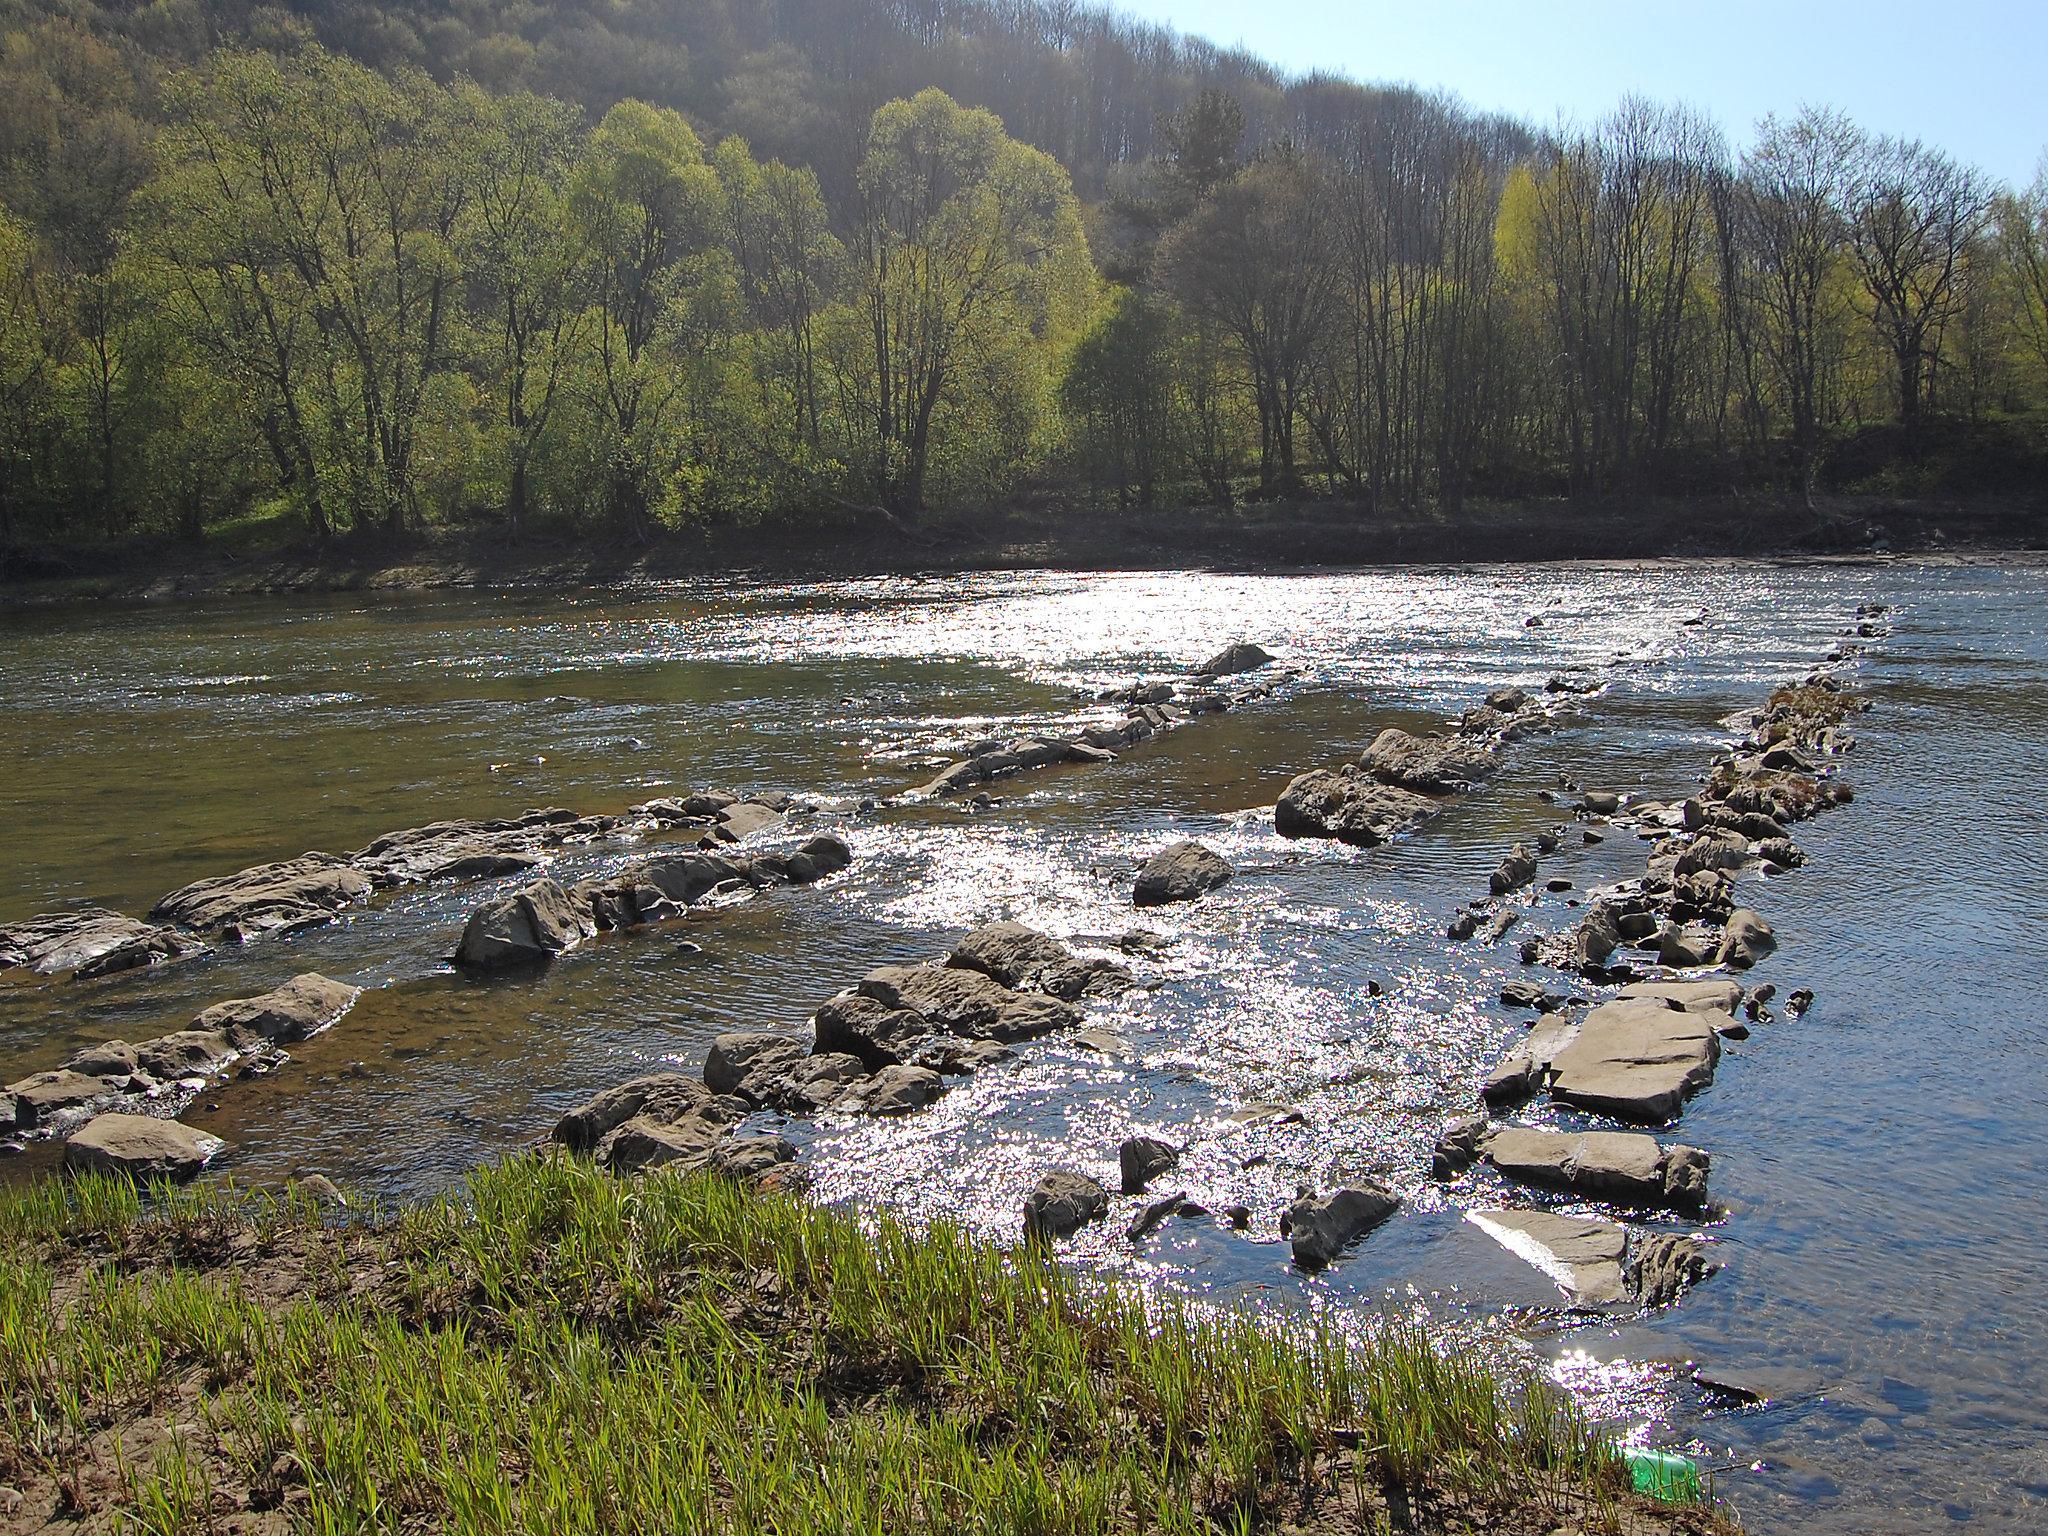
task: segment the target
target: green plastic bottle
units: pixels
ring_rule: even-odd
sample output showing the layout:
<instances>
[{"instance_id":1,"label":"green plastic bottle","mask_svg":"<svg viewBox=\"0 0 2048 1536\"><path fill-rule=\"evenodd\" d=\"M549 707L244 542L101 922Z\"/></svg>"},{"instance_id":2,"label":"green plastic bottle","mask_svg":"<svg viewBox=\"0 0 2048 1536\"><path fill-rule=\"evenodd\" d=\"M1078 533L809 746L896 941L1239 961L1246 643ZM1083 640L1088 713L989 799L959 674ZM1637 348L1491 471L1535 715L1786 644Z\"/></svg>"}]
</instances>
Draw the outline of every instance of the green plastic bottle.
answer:
<instances>
[{"instance_id":1,"label":"green plastic bottle","mask_svg":"<svg viewBox=\"0 0 2048 1536\"><path fill-rule=\"evenodd\" d=\"M1625 1449L1622 1454L1631 1476L1634 1490L1663 1502L1675 1504L1698 1504L1704 1502L1704 1493L1698 1468L1690 1458L1676 1453L1647 1449Z\"/></svg>"}]
</instances>

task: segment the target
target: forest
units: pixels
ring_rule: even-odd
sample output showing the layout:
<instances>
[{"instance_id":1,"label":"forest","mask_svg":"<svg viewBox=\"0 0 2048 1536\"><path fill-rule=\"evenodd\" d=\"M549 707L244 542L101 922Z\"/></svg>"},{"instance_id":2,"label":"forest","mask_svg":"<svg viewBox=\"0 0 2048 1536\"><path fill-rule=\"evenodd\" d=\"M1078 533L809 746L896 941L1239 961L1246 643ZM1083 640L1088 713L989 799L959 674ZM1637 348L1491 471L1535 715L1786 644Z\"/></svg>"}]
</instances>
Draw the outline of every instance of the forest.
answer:
<instances>
[{"instance_id":1,"label":"forest","mask_svg":"<svg viewBox=\"0 0 2048 1536\"><path fill-rule=\"evenodd\" d=\"M1730 132L1693 108L1626 98L1602 121L1543 132L1434 94L1280 73L1248 56L1066 0L635 0L597 5L3 0L0 31L0 547L232 538L260 525L319 540L358 531L531 530L633 540L680 528L896 529L1029 493L1097 509L1331 501L1370 515L1455 512L1469 501L1684 493L2037 489L2048 433L2048 177L2005 188L1928 144L1876 136L1818 106Z\"/></svg>"}]
</instances>

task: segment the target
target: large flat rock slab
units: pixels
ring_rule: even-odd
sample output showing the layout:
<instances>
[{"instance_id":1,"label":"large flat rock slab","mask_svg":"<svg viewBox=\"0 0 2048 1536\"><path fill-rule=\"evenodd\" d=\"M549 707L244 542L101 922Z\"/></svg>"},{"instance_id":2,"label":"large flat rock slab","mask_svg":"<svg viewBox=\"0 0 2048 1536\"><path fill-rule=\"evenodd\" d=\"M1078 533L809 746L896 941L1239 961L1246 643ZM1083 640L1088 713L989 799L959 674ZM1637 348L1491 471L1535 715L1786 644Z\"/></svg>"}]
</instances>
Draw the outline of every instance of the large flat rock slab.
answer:
<instances>
[{"instance_id":1,"label":"large flat rock slab","mask_svg":"<svg viewBox=\"0 0 2048 1536\"><path fill-rule=\"evenodd\" d=\"M1660 1124L1676 1119L1687 1096L1711 1081L1719 1058L1719 1037L1711 1017L1651 997L1613 1000L1592 1010L1549 1064L1549 1090L1553 1099L1637 1123Z\"/></svg>"},{"instance_id":2,"label":"large flat rock slab","mask_svg":"<svg viewBox=\"0 0 2048 1536\"><path fill-rule=\"evenodd\" d=\"M170 1120L123 1113L100 1114L67 1141L63 1164L72 1170L122 1173L138 1180L183 1180L197 1175L228 1144L223 1140Z\"/></svg>"},{"instance_id":3,"label":"large flat rock slab","mask_svg":"<svg viewBox=\"0 0 2048 1536\"><path fill-rule=\"evenodd\" d=\"M1625 1304L1632 1298L1627 1275L1628 1231L1622 1224L1602 1218L1571 1216L1553 1212L1491 1209L1469 1212L1468 1220L1511 1252L1547 1275L1576 1306L1601 1307Z\"/></svg>"},{"instance_id":4,"label":"large flat rock slab","mask_svg":"<svg viewBox=\"0 0 2048 1536\"><path fill-rule=\"evenodd\" d=\"M1275 805L1275 830L1282 836L1332 839L1361 847L1376 847L1423 825L1442 811L1442 802L1413 791L1380 782L1362 769L1349 765L1332 770L1316 769L1298 776L1288 784Z\"/></svg>"},{"instance_id":5,"label":"large flat rock slab","mask_svg":"<svg viewBox=\"0 0 2048 1536\"><path fill-rule=\"evenodd\" d=\"M328 922L346 907L369 896L372 882L344 861L328 854L313 852L296 859L255 866L227 876L194 882L163 897L152 910L151 917L203 932L217 932L241 940Z\"/></svg>"},{"instance_id":6,"label":"large flat rock slab","mask_svg":"<svg viewBox=\"0 0 2048 1536\"><path fill-rule=\"evenodd\" d=\"M1666 1145L1643 1133L1596 1131L1574 1133L1505 1126L1492 1132L1482 1143L1481 1156L1505 1176L1528 1183L1596 1198L1651 1205L1697 1206L1705 1199L1709 1162L1708 1154L1690 1146Z\"/></svg>"}]
</instances>

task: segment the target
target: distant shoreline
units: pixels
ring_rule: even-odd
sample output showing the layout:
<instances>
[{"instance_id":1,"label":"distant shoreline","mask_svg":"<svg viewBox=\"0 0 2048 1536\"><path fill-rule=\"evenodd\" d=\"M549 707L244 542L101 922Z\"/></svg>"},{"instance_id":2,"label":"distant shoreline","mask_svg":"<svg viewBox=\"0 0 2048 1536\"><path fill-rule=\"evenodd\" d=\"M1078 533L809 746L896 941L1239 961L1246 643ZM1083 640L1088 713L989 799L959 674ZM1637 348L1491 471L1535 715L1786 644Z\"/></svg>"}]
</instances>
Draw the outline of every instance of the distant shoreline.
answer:
<instances>
[{"instance_id":1,"label":"distant shoreline","mask_svg":"<svg viewBox=\"0 0 2048 1536\"><path fill-rule=\"evenodd\" d=\"M1757 559L1942 554L1981 558L2048 550L2048 509L2003 501L1835 497L1810 509L1795 498L1615 497L1598 500L1475 504L1458 515L1373 514L1337 501L1258 505L1239 509L1010 508L942 519L908 533L880 526L800 531L777 527L684 530L641 541L577 539L541 531L518 534L492 528L411 535L351 535L244 550L162 541L116 547L0 550L0 609L92 600L167 600L243 595L493 588L563 589L720 575L827 579L1041 569L1084 570L1208 567L1237 571L1667 559Z\"/></svg>"}]
</instances>

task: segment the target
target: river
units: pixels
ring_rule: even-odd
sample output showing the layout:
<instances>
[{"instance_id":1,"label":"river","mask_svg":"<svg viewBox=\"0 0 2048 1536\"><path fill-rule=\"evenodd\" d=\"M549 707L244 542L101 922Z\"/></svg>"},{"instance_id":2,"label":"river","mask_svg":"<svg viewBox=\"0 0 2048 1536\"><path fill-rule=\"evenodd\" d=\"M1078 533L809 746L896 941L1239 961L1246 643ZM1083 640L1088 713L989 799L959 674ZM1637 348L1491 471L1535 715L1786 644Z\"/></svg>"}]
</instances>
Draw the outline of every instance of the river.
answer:
<instances>
[{"instance_id":1,"label":"river","mask_svg":"<svg viewBox=\"0 0 2048 1536\"><path fill-rule=\"evenodd\" d=\"M343 595L14 611L0 616L0 922L88 901L135 913L183 882L432 820L555 805L600 812L696 786L887 797L976 736L1084 718L1100 689L1187 669L1238 636L1263 642L1296 672L1273 697L1180 728L1105 765L995 785L996 806L925 805L822 818L857 854L844 876L585 945L539 976L473 982L443 961L486 884L402 888L328 926L96 983L0 976L0 1062L8 1081L110 1036L139 1041L310 968L369 988L353 1011L271 1076L221 1086L184 1117L233 1143L218 1172L260 1182L311 1169L391 1200L425 1193L527 1143L591 1091L667 1063L693 1070L721 1030L787 1027L874 965L938 954L969 925L1009 916L1099 948L1141 921L1170 942L1133 966L1146 986L1092 1010L1128 1057L1048 1038L903 1120L796 1124L821 1197L951 1218L1008 1241L1029 1184L1054 1163L1114 1176L1116 1141L1139 1129L1191 1146L1178 1184L1212 1209L1249 1204L1252 1230L1188 1220L1129 1243L1121 1210L1068 1245L1074 1262L1216 1302L1353 1322L1392 1307L1551 1371L1632 1438L1699 1454L1734 1511L1759 1531L2037 1530L2048 1516L2042 1191L2048 1179L2039 944L2048 931L2048 571L2036 563L1890 562L1418 569L1289 576L1028 573L794 585L715 580L633 590ZM1712 1151L1719 1274L1659 1314L1590 1320L1564 1313L1548 1284L1460 1219L1461 1209L1526 1194L1482 1171L1447 1189L1429 1179L1429 1147L1525 1023L1497 1001L1517 946L1450 945L1442 929L1511 844L1561 820L1539 793L1558 779L1667 799L1690 792L1741 712L1820 662L1867 602L1891 604L1890 629L1840 674L1874 704L1843 767L1857 799L1798 831L1809 862L1750 891L1781 941L1754 979L1815 989L1818 1005L1735 1044L1672 1135ZM1291 775L1351 754L1386 724L1434 725L1504 684L1531 686L1578 666L1610 684L1557 732L1515 745L1501 774L1409 839L1371 852L1278 838L1270 807ZM1296 1188L1365 1173L1388 1183L1404 1211L1319 1276L1293 1270L1272 1219ZM1202 902L1133 915L1133 861L1176 836L1200 837L1236 865L1236 878ZM1622 832L1544 861L1575 890L1542 896L1518 934L1565 926L1586 887L1640 873L1645 845ZM1789 1396L1741 1407L1694 1385L1683 1360L1781 1371ZM564 876L617 866L645 847L594 845L561 855ZM1301 1110L1298 1123L1240 1125L1230 1111L1269 1099ZM48 1165L35 1149L0 1163L0 1176Z\"/></svg>"}]
</instances>

